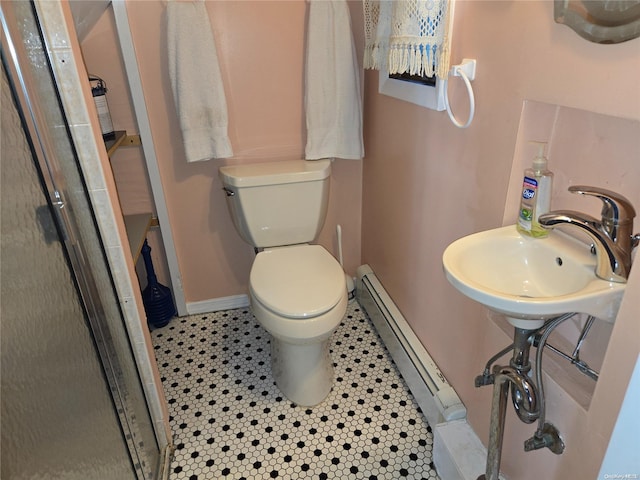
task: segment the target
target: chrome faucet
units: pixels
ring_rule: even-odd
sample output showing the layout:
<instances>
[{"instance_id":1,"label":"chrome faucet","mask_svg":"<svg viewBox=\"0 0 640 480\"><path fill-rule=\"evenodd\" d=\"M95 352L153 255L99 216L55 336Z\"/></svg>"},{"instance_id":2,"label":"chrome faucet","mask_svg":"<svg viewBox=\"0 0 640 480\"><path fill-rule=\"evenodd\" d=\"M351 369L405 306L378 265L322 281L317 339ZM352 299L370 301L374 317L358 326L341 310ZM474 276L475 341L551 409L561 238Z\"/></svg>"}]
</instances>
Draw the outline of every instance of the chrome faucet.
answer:
<instances>
[{"instance_id":1,"label":"chrome faucet","mask_svg":"<svg viewBox=\"0 0 640 480\"><path fill-rule=\"evenodd\" d=\"M553 211L542 215L538 218L539 224L545 228L551 229L559 225L573 225L579 228L590 237L594 244L597 259L595 274L600 278L611 282L626 283L631 267L632 258L631 254L633 249L640 241L640 234L633 235L633 219L636 214L632 205L624 196L608 190L597 187L585 186L570 186L568 190L573 193L598 197L603 203L600 221L586 214L574 211L565 210Z\"/></svg>"}]
</instances>

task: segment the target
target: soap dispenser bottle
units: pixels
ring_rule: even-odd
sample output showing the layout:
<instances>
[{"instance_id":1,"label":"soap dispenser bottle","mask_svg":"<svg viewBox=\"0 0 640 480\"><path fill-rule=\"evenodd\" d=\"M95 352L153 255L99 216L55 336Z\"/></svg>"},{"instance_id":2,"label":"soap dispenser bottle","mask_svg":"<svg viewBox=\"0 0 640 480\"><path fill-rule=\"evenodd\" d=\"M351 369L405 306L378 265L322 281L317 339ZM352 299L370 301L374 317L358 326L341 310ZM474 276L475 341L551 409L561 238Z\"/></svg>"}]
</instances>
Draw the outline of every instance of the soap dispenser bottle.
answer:
<instances>
[{"instance_id":1,"label":"soap dispenser bottle","mask_svg":"<svg viewBox=\"0 0 640 480\"><path fill-rule=\"evenodd\" d=\"M547 169L548 160L544 155L546 142L529 142L538 146L538 152L532 163L532 167L525 170L523 184L520 208L517 225L517 230L522 234L538 238L546 237L549 232L538 223L538 217L543 214L549 212L550 206L553 176L553 173Z\"/></svg>"}]
</instances>

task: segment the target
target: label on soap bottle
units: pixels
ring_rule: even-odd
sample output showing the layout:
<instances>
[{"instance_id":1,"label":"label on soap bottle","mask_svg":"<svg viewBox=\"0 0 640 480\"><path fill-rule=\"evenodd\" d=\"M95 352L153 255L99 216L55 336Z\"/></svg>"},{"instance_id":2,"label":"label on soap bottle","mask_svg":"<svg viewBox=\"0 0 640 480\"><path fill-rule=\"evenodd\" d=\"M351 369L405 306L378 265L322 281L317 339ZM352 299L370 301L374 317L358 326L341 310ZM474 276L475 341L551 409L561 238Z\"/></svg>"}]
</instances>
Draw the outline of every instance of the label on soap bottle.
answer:
<instances>
[{"instance_id":1,"label":"label on soap bottle","mask_svg":"<svg viewBox=\"0 0 640 480\"><path fill-rule=\"evenodd\" d=\"M526 176L525 175L523 183L522 195L519 215L518 218L518 223L521 228L527 232L531 232L535 206L536 196L538 188L538 181L534 178Z\"/></svg>"}]
</instances>

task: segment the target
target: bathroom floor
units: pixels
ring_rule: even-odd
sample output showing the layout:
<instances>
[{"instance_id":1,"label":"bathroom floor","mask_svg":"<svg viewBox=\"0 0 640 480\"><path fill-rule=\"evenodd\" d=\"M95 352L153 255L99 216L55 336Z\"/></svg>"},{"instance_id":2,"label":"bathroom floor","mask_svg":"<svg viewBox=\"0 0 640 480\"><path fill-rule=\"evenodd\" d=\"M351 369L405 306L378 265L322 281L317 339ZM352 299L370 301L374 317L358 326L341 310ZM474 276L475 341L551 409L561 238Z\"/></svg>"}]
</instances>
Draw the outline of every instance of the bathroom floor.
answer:
<instances>
[{"instance_id":1,"label":"bathroom floor","mask_svg":"<svg viewBox=\"0 0 640 480\"><path fill-rule=\"evenodd\" d=\"M311 408L299 407L283 397L275 385L270 372L269 336L256 321L248 308L173 319L168 326L152 331L152 337L169 408L171 425L176 449L170 469L170 480L237 479L438 479L432 460L433 439L431 429L366 315L355 301L349 304L345 317L332 338L332 357L336 365L334 388L324 402Z\"/></svg>"}]
</instances>

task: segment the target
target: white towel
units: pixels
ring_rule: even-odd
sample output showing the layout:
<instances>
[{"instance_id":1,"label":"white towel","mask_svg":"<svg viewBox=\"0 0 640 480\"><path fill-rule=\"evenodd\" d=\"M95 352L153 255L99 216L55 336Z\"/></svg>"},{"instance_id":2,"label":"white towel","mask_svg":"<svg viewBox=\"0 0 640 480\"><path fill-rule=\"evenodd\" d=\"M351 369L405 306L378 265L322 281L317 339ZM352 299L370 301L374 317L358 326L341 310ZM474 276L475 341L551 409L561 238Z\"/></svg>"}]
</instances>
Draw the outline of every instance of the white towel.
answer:
<instances>
[{"instance_id":1,"label":"white towel","mask_svg":"<svg viewBox=\"0 0 640 480\"><path fill-rule=\"evenodd\" d=\"M361 159L364 154L362 135L362 102L360 90L360 75L352 33L348 6L345 0L310 0L308 20L305 95L307 138L305 158L309 160L334 157L348 159Z\"/></svg>"},{"instance_id":2,"label":"white towel","mask_svg":"<svg viewBox=\"0 0 640 480\"><path fill-rule=\"evenodd\" d=\"M227 134L228 119L226 102L214 38L204 1L189 2L175 1L167 4L167 35L169 72L174 100L182 132L187 162L232 157L233 153Z\"/></svg>"}]
</instances>

